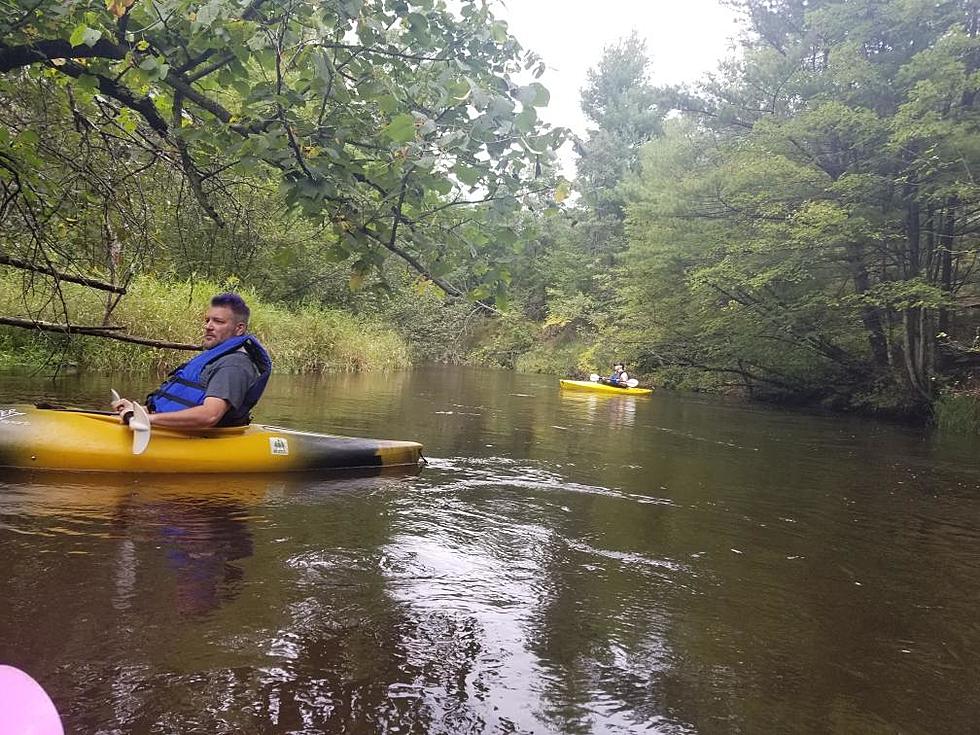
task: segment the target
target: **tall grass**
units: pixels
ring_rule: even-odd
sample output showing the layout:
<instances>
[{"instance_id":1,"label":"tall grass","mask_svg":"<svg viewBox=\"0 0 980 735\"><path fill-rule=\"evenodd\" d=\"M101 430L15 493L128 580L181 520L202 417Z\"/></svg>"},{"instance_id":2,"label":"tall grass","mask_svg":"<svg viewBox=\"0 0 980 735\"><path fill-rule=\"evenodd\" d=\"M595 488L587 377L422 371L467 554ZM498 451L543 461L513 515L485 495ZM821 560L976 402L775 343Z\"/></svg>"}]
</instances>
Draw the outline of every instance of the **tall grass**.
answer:
<instances>
[{"instance_id":1,"label":"tall grass","mask_svg":"<svg viewBox=\"0 0 980 735\"><path fill-rule=\"evenodd\" d=\"M262 302L252 289L238 288L252 310L250 328L272 353L276 372L307 372L383 370L407 367L410 363L408 344L384 324L340 311L306 305L293 309ZM162 372L190 358L191 352L138 345L97 337L58 335L14 328L0 328L0 367L36 367L53 362L68 363L81 370L105 372ZM226 289L212 281L169 282L150 276L136 278L113 312L110 323L123 326L128 334L157 340L191 344L199 344L203 329L202 318L212 295ZM73 284L62 284L63 302L48 300L46 291L32 291L18 274L0 274L0 313L11 316L32 317L40 320L62 322L66 308L72 325L101 325L105 307L105 295Z\"/></svg>"},{"instance_id":2,"label":"tall grass","mask_svg":"<svg viewBox=\"0 0 980 735\"><path fill-rule=\"evenodd\" d=\"M942 430L962 434L973 433L980 434L980 395L967 392L957 392L946 390L933 402L934 419L937 427Z\"/></svg>"}]
</instances>

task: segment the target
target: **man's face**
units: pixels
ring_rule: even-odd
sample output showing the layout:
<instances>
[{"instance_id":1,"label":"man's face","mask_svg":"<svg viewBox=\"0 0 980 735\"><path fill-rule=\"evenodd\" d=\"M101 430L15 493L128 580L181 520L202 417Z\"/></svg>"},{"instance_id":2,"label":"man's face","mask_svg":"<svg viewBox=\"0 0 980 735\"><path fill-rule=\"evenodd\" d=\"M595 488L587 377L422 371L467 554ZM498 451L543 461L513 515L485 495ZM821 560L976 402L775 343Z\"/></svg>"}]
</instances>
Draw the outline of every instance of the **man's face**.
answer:
<instances>
[{"instance_id":1,"label":"man's face","mask_svg":"<svg viewBox=\"0 0 980 735\"><path fill-rule=\"evenodd\" d=\"M214 347L235 336L245 333L245 324L237 319L230 307L226 306L210 306L205 314L204 333L202 344L207 349Z\"/></svg>"}]
</instances>

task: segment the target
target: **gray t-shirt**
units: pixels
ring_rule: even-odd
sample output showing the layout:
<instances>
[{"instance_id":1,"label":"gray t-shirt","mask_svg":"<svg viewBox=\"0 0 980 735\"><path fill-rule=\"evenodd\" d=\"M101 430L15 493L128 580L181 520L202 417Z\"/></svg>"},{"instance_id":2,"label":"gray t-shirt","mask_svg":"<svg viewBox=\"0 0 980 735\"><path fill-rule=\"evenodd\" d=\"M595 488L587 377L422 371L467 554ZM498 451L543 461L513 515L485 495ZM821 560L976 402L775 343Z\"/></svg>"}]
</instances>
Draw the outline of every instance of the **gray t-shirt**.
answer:
<instances>
[{"instance_id":1,"label":"gray t-shirt","mask_svg":"<svg viewBox=\"0 0 980 735\"><path fill-rule=\"evenodd\" d=\"M224 356L205 366L201 373L200 380L206 387L205 396L221 398L227 401L231 406L219 422L217 426L233 426L247 424L249 420L248 408L243 408L243 403L247 393L259 376L259 370L243 349Z\"/></svg>"}]
</instances>

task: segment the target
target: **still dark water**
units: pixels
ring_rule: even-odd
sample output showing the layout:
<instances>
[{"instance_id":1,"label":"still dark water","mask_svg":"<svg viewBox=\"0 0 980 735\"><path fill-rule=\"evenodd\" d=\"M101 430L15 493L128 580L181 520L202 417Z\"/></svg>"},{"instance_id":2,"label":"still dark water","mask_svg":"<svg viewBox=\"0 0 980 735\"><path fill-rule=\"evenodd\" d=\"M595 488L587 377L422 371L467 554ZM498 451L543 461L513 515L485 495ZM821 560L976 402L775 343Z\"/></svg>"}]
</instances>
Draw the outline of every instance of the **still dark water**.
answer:
<instances>
[{"instance_id":1,"label":"still dark water","mask_svg":"<svg viewBox=\"0 0 980 735\"><path fill-rule=\"evenodd\" d=\"M46 687L73 733L975 733L980 725L980 441L937 437L902 427L661 394L648 398L559 393L556 378L482 370L428 369L385 375L280 377L272 382L256 418L300 429L422 441L431 463L419 473L374 477L128 477L30 474L0 475L0 661L25 669ZM110 380L88 376L58 382L0 377L0 403L53 397L86 405L105 404ZM135 396L147 386L125 377L114 386Z\"/></svg>"}]
</instances>

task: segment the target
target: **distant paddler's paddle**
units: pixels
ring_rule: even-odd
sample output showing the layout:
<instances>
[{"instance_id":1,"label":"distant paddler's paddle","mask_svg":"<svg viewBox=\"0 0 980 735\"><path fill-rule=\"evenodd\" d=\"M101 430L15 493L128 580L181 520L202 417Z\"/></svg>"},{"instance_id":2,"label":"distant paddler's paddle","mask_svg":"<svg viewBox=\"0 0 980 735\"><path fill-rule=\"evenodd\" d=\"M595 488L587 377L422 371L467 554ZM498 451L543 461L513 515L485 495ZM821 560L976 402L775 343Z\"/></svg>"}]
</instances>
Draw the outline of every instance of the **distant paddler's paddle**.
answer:
<instances>
[{"instance_id":1,"label":"distant paddler's paddle","mask_svg":"<svg viewBox=\"0 0 980 735\"><path fill-rule=\"evenodd\" d=\"M151 433L149 416L144 407L133 400L132 405L133 415L128 422L128 426L132 430L133 434L132 454L139 455L144 452L149 442ZM111 388L113 402L117 402L121 399L117 391Z\"/></svg>"},{"instance_id":2,"label":"distant paddler's paddle","mask_svg":"<svg viewBox=\"0 0 980 735\"><path fill-rule=\"evenodd\" d=\"M593 382L599 382L617 387L628 387L632 388L639 385L639 380L632 378L626 381L625 385L616 383L597 374L594 373L590 375L590 380Z\"/></svg>"}]
</instances>

